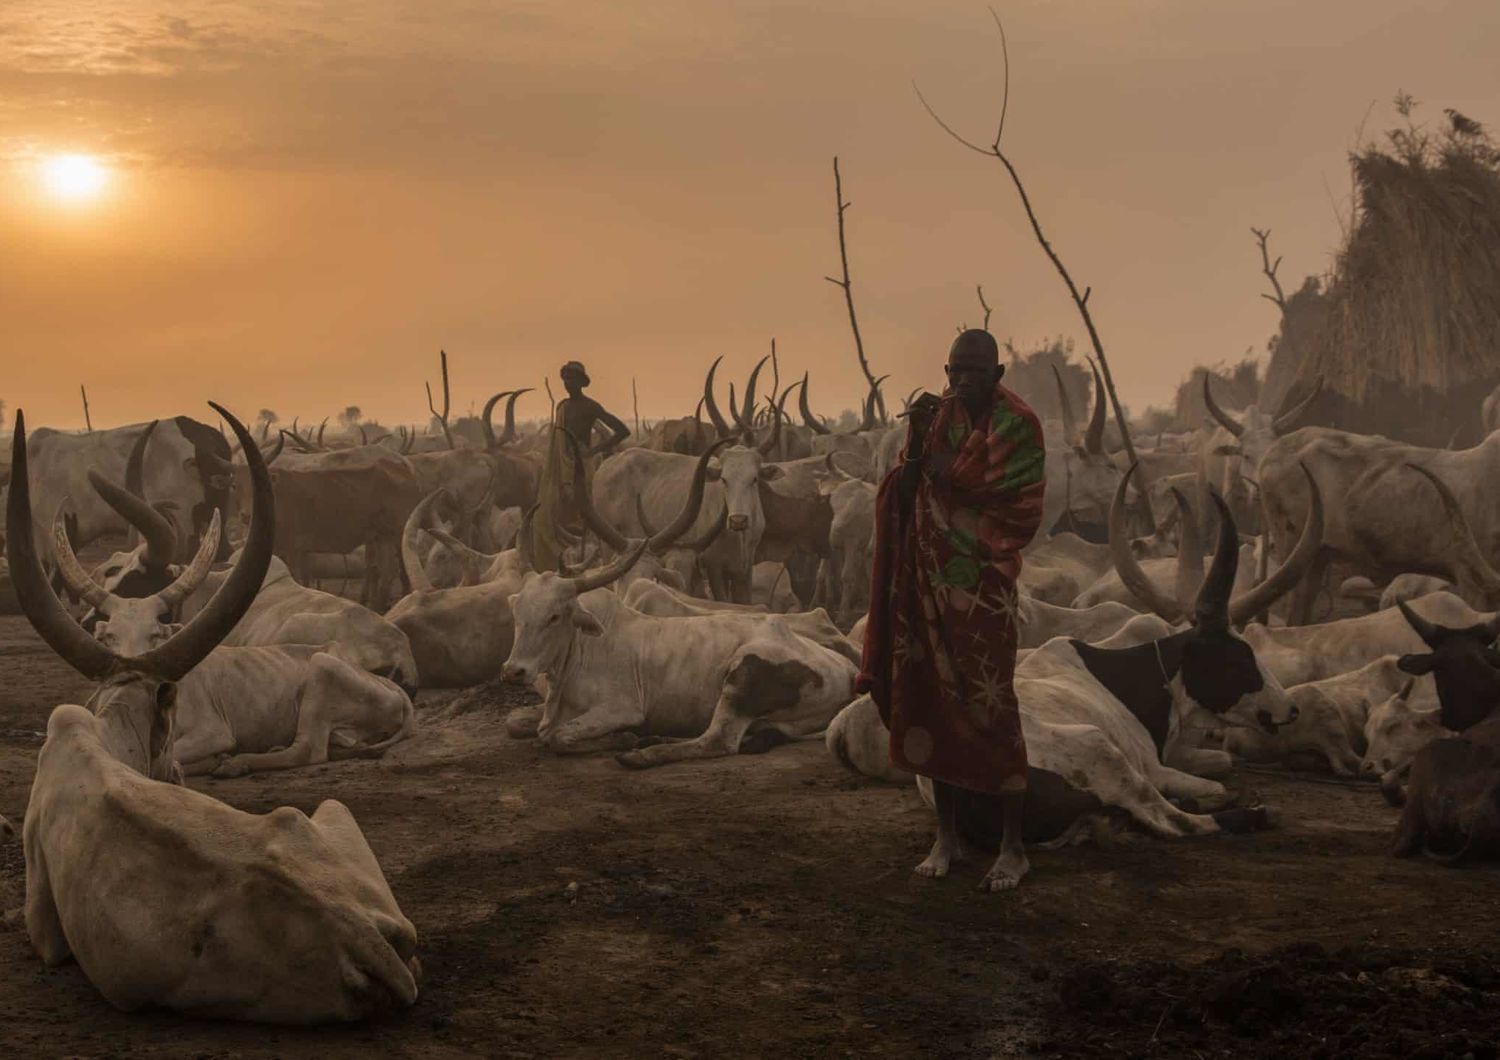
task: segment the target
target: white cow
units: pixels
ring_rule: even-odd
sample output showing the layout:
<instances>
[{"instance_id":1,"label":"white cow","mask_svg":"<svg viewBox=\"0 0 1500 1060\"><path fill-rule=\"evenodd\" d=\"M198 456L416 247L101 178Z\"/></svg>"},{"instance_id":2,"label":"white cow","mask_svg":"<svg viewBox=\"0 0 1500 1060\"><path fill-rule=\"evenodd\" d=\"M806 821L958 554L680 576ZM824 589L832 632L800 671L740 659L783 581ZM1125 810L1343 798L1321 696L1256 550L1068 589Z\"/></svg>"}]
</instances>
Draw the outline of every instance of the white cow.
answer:
<instances>
[{"instance_id":1,"label":"white cow","mask_svg":"<svg viewBox=\"0 0 1500 1060\"><path fill-rule=\"evenodd\" d=\"M108 1001L123 1010L160 1006L203 1016L295 1024L347 1021L415 1002L417 995L416 933L400 910L352 815L337 801L324 802L310 818L287 806L262 816L247 814L168 781L175 777L173 736L177 683L207 656L250 606L270 559L274 534L274 498L268 472L248 432L225 409L213 406L235 432L249 456L255 506L245 548L222 590L195 618L139 654L124 656L89 635L71 619L51 590L33 542L24 416L17 412L13 453L14 482L7 503L7 553L17 600L40 635L76 670L99 683L86 708L66 703L53 709L22 829L27 875L25 922L31 943L47 965L58 965L71 955ZM167 602L157 595L128 601L142 615L164 616ZM183 577L203 576L213 552L202 548Z\"/></svg>"},{"instance_id":2,"label":"white cow","mask_svg":"<svg viewBox=\"0 0 1500 1060\"><path fill-rule=\"evenodd\" d=\"M671 618L644 615L626 606L617 594L600 591L625 572L645 548L645 542L603 571L580 578L564 578L550 572L529 575L510 603L517 631L504 674L514 682L530 682L545 674L548 689L537 733L546 746L561 753L634 748L638 733L677 741L633 750L618 759L626 766L639 768L685 759L737 753L746 735L799 737L822 731L851 696L855 667L847 658L794 634L783 616L731 612Z\"/></svg>"}]
</instances>

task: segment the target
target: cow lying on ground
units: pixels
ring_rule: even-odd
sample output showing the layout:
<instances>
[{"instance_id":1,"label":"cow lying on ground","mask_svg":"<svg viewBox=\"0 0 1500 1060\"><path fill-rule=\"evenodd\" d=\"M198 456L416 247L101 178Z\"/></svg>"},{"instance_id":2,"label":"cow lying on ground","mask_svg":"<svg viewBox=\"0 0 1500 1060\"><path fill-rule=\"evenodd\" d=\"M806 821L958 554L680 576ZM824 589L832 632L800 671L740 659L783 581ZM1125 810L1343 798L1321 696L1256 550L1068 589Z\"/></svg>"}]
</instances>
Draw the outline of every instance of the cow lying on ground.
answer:
<instances>
[{"instance_id":1,"label":"cow lying on ground","mask_svg":"<svg viewBox=\"0 0 1500 1060\"><path fill-rule=\"evenodd\" d=\"M665 618L641 614L604 589L634 563L646 546L645 542L604 570L575 579L550 573L529 574L511 604L516 626L514 645L505 665L506 678L524 684L546 674L548 691L536 733L547 747L561 753L636 748L618 756L621 764L637 769L685 759L736 754L744 738L798 737L820 732L851 697L855 667L847 658L794 634L783 616L732 612ZM639 749L640 735L673 741Z\"/></svg>"},{"instance_id":2,"label":"cow lying on ground","mask_svg":"<svg viewBox=\"0 0 1500 1060\"><path fill-rule=\"evenodd\" d=\"M1248 729L1233 729L1225 732L1224 750L1251 761L1284 761L1295 756L1311 754L1325 760L1333 773L1350 777L1369 772L1365 757L1369 743L1368 733L1374 711L1391 710L1391 704L1398 701L1405 710L1413 679L1398 667L1398 656L1388 654L1355 671L1290 687L1287 692L1300 713L1295 721L1270 734Z\"/></svg>"},{"instance_id":3,"label":"cow lying on ground","mask_svg":"<svg viewBox=\"0 0 1500 1060\"><path fill-rule=\"evenodd\" d=\"M416 1001L415 930L401 912L355 820L341 803L326 800L310 818L290 807L252 816L171 782L176 683L204 659L247 609L265 573L273 544L274 500L265 464L247 431L225 409L214 406L238 436L249 458L254 510L245 548L219 595L192 620L140 655L121 656L75 624L50 589L32 537L24 416L16 412L12 487L7 506L7 551L18 602L42 638L82 675L100 682L86 708L63 703L51 712L24 823L27 933L45 963L58 965L71 956L110 1003L124 1010L155 1006L212 1017L299 1024L352 1020ZM189 569L206 568L213 555L201 553ZM132 603L160 608L161 600L150 596Z\"/></svg>"},{"instance_id":4,"label":"cow lying on ground","mask_svg":"<svg viewBox=\"0 0 1500 1060\"><path fill-rule=\"evenodd\" d=\"M1015 681L1029 763L1025 823L1027 843L1057 840L1099 815L1122 815L1153 834L1168 837L1259 827L1267 821L1263 810L1213 810L1229 799L1223 785L1195 774L1221 772L1230 764L1226 753L1198 748L1186 737L1206 714L1218 723L1258 727L1270 732L1297 719L1297 710L1279 684L1257 661L1251 648L1233 632L1234 623L1264 608L1293 585L1316 548L1321 528L1321 504L1313 504L1300 546L1283 570L1241 596L1230 598L1238 560L1238 537L1229 510L1215 498L1220 510L1220 545L1190 610L1192 626L1133 647L1105 648L1058 637L1036 650L1017 666ZM1000 817L997 799L964 795L957 810L960 832L982 846L998 845ZM851 715L843 746L852 754L870 737ZM1123 527L1123 499L1128 476L1118 487L1110 522ZM1130 555L1122 536L1118 552Z\"/></svg>"},{"instance_id":5,"label":"cow lying on ground","mask_svg":"<svg viewBox=\"0 0 1500 1060\"><path fill-rule=\"evenodd\" d=\"M1433 674L1437 685L1440 721L1456 735L1434 740L1417 751L1411 762L1403 812L1395 834L1392 851L1398 857L1420 853L1448 864L1500 855L1500 653L1494 646L1500 620L1459 629L1442 628L1421 618L1402 603L1401 609L1431 651L1402 657L1401 668L1413 674Z\"/></svg>"},{"instance_id":6,"label":"cow lying on ground","mask_svg":"<svg viewBox=\"0 0 1500 1060\"><path fill-rule=\"evenodd\" d=\"M212 771L220 777L321 763L333 758L377 755L415 730L412 700L395 682L357 668L336 655L337 645L319 647L279 644L260 647L218 647L178 683L174 724L174 757L188 776ZM197 558L171 585L144 599L126 599L104 590L80 567L60 521L53 532L58 571L70 591L87 601L93 612L95 637L117 654L127 657L143 654L172 632L165 620L200 588L219 540L219 522L215 512Z\"/></svg>"}]
</instances>

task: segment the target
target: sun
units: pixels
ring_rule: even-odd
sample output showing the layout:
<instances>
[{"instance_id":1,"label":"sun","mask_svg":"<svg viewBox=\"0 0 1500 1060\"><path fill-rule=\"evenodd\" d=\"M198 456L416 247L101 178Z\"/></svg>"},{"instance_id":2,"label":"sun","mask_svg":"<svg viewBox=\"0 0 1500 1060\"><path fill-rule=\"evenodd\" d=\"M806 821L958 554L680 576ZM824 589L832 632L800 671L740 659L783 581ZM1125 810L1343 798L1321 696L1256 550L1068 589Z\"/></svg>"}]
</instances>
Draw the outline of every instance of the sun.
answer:
<instances>
[{"instance_id":1,"label":"sun","mask_svg":"<svg viewBox=\"0 0 1500 1060\"><path fill-rule=\"evenodd\" d=\"M60 201L71 203L84 203L97 199L109 181L109 171L97 157L85 154L60 154L47 157L42 160L40 170L43 185L49 194Z\"/></svg>"}]
</instances>

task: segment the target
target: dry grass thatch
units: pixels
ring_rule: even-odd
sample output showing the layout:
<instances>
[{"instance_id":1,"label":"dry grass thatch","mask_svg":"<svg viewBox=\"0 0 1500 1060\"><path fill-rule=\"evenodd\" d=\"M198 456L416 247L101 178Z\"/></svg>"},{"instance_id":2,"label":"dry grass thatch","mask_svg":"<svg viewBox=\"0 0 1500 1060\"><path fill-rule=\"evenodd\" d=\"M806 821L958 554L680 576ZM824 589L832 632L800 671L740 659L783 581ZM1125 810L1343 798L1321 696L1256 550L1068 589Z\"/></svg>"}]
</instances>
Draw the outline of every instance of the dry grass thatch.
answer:
<instances>
[{"instance_id":1,"label":"dry grass thatch","mask_svg":"<svg viewBox=\"0 0 1500 1060\"><path fill-rule=\"evenodd\" d=\"M1424 406L1463 394L1477 408L1476 386L1486 389L1500 379L1500 152L1483 132L1430 132L1410 121L1413 100L1404 96L1396 103L1408 126L1388 133L1384 144L1367 146L1351 158L1356 198L1353 221L1335 264L1327 292L1327 320L1299 367L1299 385L1323 375L1332 393L1354 407L1388 403L1394 393L1417 395Z\"/></svg>"},{"instance_id":2,"label":"dry grass thatch","mask_svg":"<svg viewBox=\"0 0 1500 1060\"><path fill-rule=\"evenodd\" d=\"M1319 342L1328 316L1329 302L1321 277L1308 276L1299 289L1286 298L1278 331L1266 345L1270 358L1261 387L1260 401L1264 410L1273 411L1281 409L1294 385L1307 352Z\"/></svg>"}]
</instances>

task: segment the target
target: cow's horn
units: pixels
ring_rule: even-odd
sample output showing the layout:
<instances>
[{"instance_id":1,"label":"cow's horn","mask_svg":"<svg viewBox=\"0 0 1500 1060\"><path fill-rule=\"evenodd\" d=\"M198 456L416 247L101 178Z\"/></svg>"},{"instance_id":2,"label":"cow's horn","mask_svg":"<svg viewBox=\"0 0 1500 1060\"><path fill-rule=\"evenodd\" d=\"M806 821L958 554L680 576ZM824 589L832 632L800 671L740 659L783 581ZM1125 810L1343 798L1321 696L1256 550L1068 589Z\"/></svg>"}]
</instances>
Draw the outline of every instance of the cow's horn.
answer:
<instances>
[{"instance_id":1,"label":"cow's horn","mask_svg":"<svg viewBox=\"0 0 1500 1060\"><path fill-rule=\"evenodd\" d=\"M863 409L863 415L860 430L867 431L874 430L878 425L875 416L875 412L879 400L881 384L889 378L888 374L872 381Z\"/></svg>"},{"instance_id":2,"label":"cow's horn","mask_svg":"<svg viewBox=\"0 0 1500 1060\"><path fill-rule=\"evenodd\" d=\"M265 461L268 466L275 463L278 458L282 455L285 444L285 435L278 435L277 441L269 455L265 457Z\"/></svg>"},{"instance_id":3,"label":"cow's horn","mask_svg":"<svg viewBox=\"0 0 1500 1060\"><path fill-rule=\"evenodd\" d=\"M510 391L502 391L493 395L488 399L482 409L480 424L486 448L491 449L497 448L499 444L492 423L492 415L494 406L503 398L509 395Z\"/></svg>"},{"instance_id":4,"label":"cow's horn","mask_svg":"<svg viewBox=\"0 0 1500 1060\"><path fill-rule=\"evenodd\" d=\"M643 539L631 549L619 557L612 563L596 572L569 579L577 595L608 586L625 574L637 563L648 547L649 540Z\"/></svg>"},{"instance_id":5,"label":"cow's horn","mask_svg":"<svg viewBox=\"0 0 1500 1060\"><path fill-rule=\"evenodd\" d=\"M816 420L809 407L808 386L810 373L805 372L799 395L799 407L804 423L817 434L824 435L832 433L826 426Z\"/></svg>"},{"instance_id":6,"label":"cow's horn","mask_svg":"<svg viewBox=\"0 0 1500 1060\"><path fill-rule=\"evenodd\" d=\"M515 420L515 406L520 397L528 393L533 392L534 388L521 388L510 393L507 399L504 426L499 441L499 445L503 446L511 444L516 441L517 435Z\"/></svg>"},{"instance_id":7,"label":"cow's horn","mask_svg":"<svg viewBox=\"0 0 1500 1060\"><path fill-rule=\"evenodd\" d=\"M32 521L24 412L18 408L14 416L11 474L6 519L6 552L13 589L22 610L38 633L57 654L86 677L99 680L119 665L116 656L76 624L53 592L36 550Z\"/></svg>"},{"instance_id":8,"label":"cow's horn","mask_svg":"<svg viewBox=\"0 0 1500 1060\"><path fill-rule=\"evenodd\" d=\"M1064 443L1070 446L1076 444L1078 438L1076 417L1067 392L1065 383L1060 369L1055 361L1051 365L1058 391L1061 417L1063 425Z\"/></svg>"},{"instance_id":9,"label":"cow's horn","mask_svg":"<svg viewBox=\"0 0 1500 1060\"><path fill-rule=\"evenodd\" d=\"M1281 567L1264 581L1232 600L1229 606L1230 621L1236 625L1242 624L1265 610L1273 603L1295 587L1307 573L1322 545L1324 526L1324 504L1317 484L1307 466L1299 461L1299 465L1307 479L1310 493L1309 508L1298 542Z\"/></svg>"},{"instance_id":10,"label":"cow's horn","mask_svg":"<svg viewBox=\"0 0 1500 1060\"><path fill-rule=\"evenodd\" d=\"M1193 624L1197 627L1210 630L1227 629L1230 623L1229 604L1239 562L1239 535L1230 509L1216 489L1209 487L1209 495L1219 511L1219 530L1218 541L1210 567L1198 591L1192 613Z\"/></svg>"},{"instance_id":11,"label":"cow's horn","mask_svg":"<svg viewBox=\"0 0 1500 1060\"><path fill-rule=\"evenodd\" d=\"M1205 370L1203 376L1203 397L1206 409L1221 426L1237 438L1242 436L1245 429L1243 425L1232 418L1219 406L1212 395L1210 382L1212 373Z\"/></svg>"},{"instance_id":12,"label":"cow's horn","mask_svg":"<svg viewBox=\"0 0 1500 1060\"><path fill-rule=\"evenodd\" d=\"M1094 377L1094 405L1084 439L1084 448L1089 454L1104 455L1103 440L1106 418L1106 397L1105 388L1097 366L1090 357L1089 363Z\"/></svg>"},{"instance_id":13,"label":"cow's horn","mask_svg":"<svg viewBox=\"0 0 1500 1060\"><path fill-rule=\"evenodd\" d=\"M428 522L433 506L440 502L451 503L451 498L446 489L440 487L429 494L411 511L403 527L401 542L401 558L413 591L420 592L432 591L435 587L426 572L416 547L416 535Z\"/></svg>"},{"instance_id":14,"label":"cow's horn","mask_svg":"<svg viewBox=\"0 0 1500 1060\"><path fill-rule=\"evenodd\" d=\"M1202 542L1197 521L1185 497L1177 487L1173 486L1170 491L1174 498L1180 531L1175 587L1175 596L1183 614L1187 613L1204 576Z\"/></svg>"},{"instance_id":15,"label":"cow's horn","mask_svg":"<svg viewBox=\"0 0 1500 1060\"><path fill-rule=\"evenodd\" d=\"M1319 374L1314 381L1313 385L1307 396L1291 408L1284 411L1275 417L1272 425L1273 433L1279 436L1291 430L1321 393L1325 382L1324 374Z\"/></svg>"},{"instance_id":16,"label":"cow's horn","mask_svg":"<svg viewBox=\"0 0 1500 1060\"><path fill-rule=\"evenodd\" d=\"M65 506L59 506L53 525L53 551L59 574L72 595L81 599L90 607L96 609L115 599L114 595L98 583L82 566L73 550L66 528Z\"/></svg>"},{"instance_id":17,"label":"cow's horn","mask_svg":"<svg viewBox=\"0 0 1500 1060\"><path fill-rule=\"evenodd\" d=\"M172 582L157 594L158 599L165 605L166 609L174 613L180 604L200 587L210 571L217 552L222 531L221 512L215 508L193 559Z\"/></svg>"},{"instance_id":18,"label":"cow's horn","mask_svg":"<svg viewBox=\"0 0 1500 1060\"><path fill-rule=\"evenodd\" d=\"M1131 549L1125 521L1125 495L1131 479L1138 469L1138 464L1133 464L1118 484L1109 510L1108 523L1110 549L1116 570L1125 586L1153 611L1169 622L1176 623L1183 617L1183 611L1174 600L1160 591L1145 573Z\"/></svg>"},{"instance_id":19,"label":"cow's horn","mask_svg":"<svg viewBox=\"0 0 1500 1060\"><path fill-rule=\"evenodd\" d=\"M764 456L772 456L780 442L784 415L784 405L792 389L795 384L791 384L783 391L778 402L771 410L773 422L766 439L759 447L760 453Z\"/></svg>"},{"instance_id":20,"label":"cow's horn","mask_svg":"<svg viewBox=\"0 0 1500 1060\"><path fill-rule=\"evenodd\" d=\"M740 414L737 418L741 426L748 427L752 424L756 401L755 394L759 373L769 357L764 355L751 371L743 396L743 407Z\"/></svg>"},{"instance_id":21,"label":"cow's horn","mask_svg":"<svg viewBox=\"0 0 1500 1060\"><path fill-rule=\"evenodd\" d=\"M126 463L124 485L126 490L138 497L145 498L144 476L143 472L144 456L149 440L160 420L153 420L142 431L133 444Z\"/></svg>"},{"instance_id":22,"label":"cow's horn","mask_svg":"<svg viewBox=\"0 0 1500 1060\"><path fill-rule=\"evenodd\" d=\"M726 528L728 515L727 505L722 505L718 517L703 534L696 538L687 538L681 539L676 543L679 549L697 552L705 551L713 544Z\"/></svg>"},{"instance_id":23,"label":"cow's horn","mask_svg":"<svg viewBox=\"0 0 1500 1060\"><path fill-rule=\"evenodd\" d=\"M721 354L712 364L705 378L704 391L704 400L705 408L714 427L720 437L730 436L734 433L723 417L718 407L713 393L715 373L723 358Z\"/></svg>"},{"instance_id":24,"label":"cow's horn","mask_svg":"<svg viewBox=\"0 0 1500 1060\"><path fill-rule=\"evenodd\" d=\"M637 516L640 524L645 535L649 537L655 537L659 532L650 521L645 511L640 493L638 492L635 499Z\"/></svg>"},{"instance_id":25,"label":"cow's horn","mask_svg":"<svg viewBox=\"0 0 1500 1060\"><path fill-rule=\"evenodd\" d=\"M150 569L161 570L175 561L178 542L176 530L172 523L140 496L121 488L95 471L90 470L87 477L92 487L102 500L141 534L146 544L143 561Z\"/></svg>"},{"instance_id":26,"label":"cow's horn","mask_svg":"<svg viewBox=\"0 0 1500 1060\"><path fill-rule=\"evenodd\" d=\"M1436 647L1436 643L1439 633L1438 627L1415 612L1405 600L1398 601L1398 607L1408 623L1428 647Z\"/></svg>"},{"instance_id":27,"label":"cow's horn","mask_svg":"<svg viewBox=\"0 0 1500 1060\"><path fill-rule=\"evenodd\" d=\"M728 443L729 439L721 439L699 456L695 465L687 498L675 519L659 532L651 534L648 540L649 550L659 556L672 546L697 520L701 511L705 490L709 463L713 456Z\"/></svg>"},{"instance_id":28,"label":"cow's horn","mask_svg":"<svg viewBox=\"0 0 1500 1060\"><path fill-rule=\"evenodd\" d=\"M262 585L272 557L275 533L275 502L270 475L264 460L245 427L220 405L210 402L210 406L224 418L244 446L251 476L253 501L251 525L237 563L208 604L188 623L165 643L132 661L133 665L169 680L178 680L200 662L223 640L249 609Z\"/></svg>"},{"instance_id":29,"label":"cow's horn","mask_svg":"<svg viewBox=\"0 0 1500 1060\"><path fill-rule=\"evenodd\" d=\"M1472 532L1471 527L1458 500L1446 483L1425 467L1407 461L1406 466L1421 475L1431 483L1439 495L1453 530L1457 553L1454 573L1461 583L1469 578L1476 582L1479 589L1491 600L1500 595L1500 576L1488 562Z\"/></svg>"},{"instance_id":30,"label":"cow's horn","mask_svg":"<svg viewBox=\"0 0 1500 1060\"><path fill-rule=\"evenodd\" d=\"M608 547L617 552L623 552L631 546L628 539L604 520L595 507L590 489L586 480L585 468L580 444L571 432L562 427L553 428L561 432L572 453L574 502L577 506L586 527L592 530Z\"/></svg>"}]
</instances>

